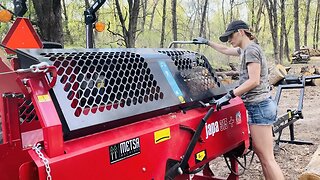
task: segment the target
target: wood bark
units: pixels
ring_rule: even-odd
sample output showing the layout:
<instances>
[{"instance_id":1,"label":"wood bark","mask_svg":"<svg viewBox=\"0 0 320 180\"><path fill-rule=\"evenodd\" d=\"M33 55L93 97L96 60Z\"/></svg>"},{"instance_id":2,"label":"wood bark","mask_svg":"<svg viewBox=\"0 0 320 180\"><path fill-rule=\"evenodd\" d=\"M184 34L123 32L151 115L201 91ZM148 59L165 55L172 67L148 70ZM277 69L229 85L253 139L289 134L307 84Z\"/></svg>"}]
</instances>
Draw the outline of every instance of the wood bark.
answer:
<instances>
[{"instance_id":1,"label":"wood bark","mask_svg":"<svg viewBox=\"0 0 320 180\"><path fill-rule=\"evenodd\" d=\"M162 23L161 34L160 43L160 47L164 47L165 35L166 18L166 0L163 0L163 4L162 19Z\"/></svg>"},{"instance_id":2,"label":"wood bark","mask_svg":"<svg viewBox=\"0 0 320 180\"><path fill-rule=\"evenodd\" d=\"M318 48L319 34L319 27L320 11L320 0L318 0L317 3L317 5L315 17L314 29L313 36L313 48L316 49Z\"/></svg>"},{"instance_id":3,"label":"wood bark","mask_svg":"<svg viewBox=\"0 0 320 180\"><path fill-rule=\"evenodd\" d=\"M223 72L216 72L216 75L220 76L224 75L229 76L239 76L239 72L237 71L225 71Z\"/></svg>"},{"instance_id":4,"label":"wood bark","mask_svg":"<svg viewBox=\"0 0 320 180\"><path fill-rule=\"evenodd\" d=\"M177 29L178 31L177 26L177 11L176 13L177 2L176 0L172 0L172 12L171 10L172 14L172 29L173 37L173 41L177 41ZM176 47L176 44L173 46Z\"/></svg>"},{"instance_id":5,"label":"wood bark","mask_svg":"<svg viewBox=\"0 0 320 180\"><path fill-rule=\"evenodd\" d=\"M281 23L280 38L279 55L279 63L282 64L283 64L284 48L286 32L286 20L285 15L286 17L285 6L285 0L281 0L280 10L281 12Z\"/></svg>"},{"instance_id":6,"label":"wood bark","mask_svg":"<svg viewBox=\"0 0 320 180\"><path fill-rule=\"evenodd\" d=\"M196 25L198 15L197 14L199 11L198 2L200 1L198 0L197 3L193 1L195 9L193 12L193 14L191 14L190 19L188 24L191 24L190 31L189 39L193 39L194 37L194 32Z\"/></svg>"},{"instance_id":7,"label":"wood bark","mask_svg":"<svg viewBox=\"0 0 320 180\"><path fill-rule=\"evenodd\" d=\"M74 43L73 40L70 30L68 26L69 22L69 18L68 17L66 5L65 0L62 0L63 6L63 13L65 18L64 21L64 26L66 33L66 35L65 40L70 42L70 44L73 44Z\"/></svg>"},{"instance_id":8,"label":"wood bark","mask_svg":"<svg viewBox=\"0 0 320 180\"><path fill-rule=\"evenodd\" d=\"M200 26L199 37L205 36L205 32L204 34L205 28L205 22L206 24L205 20L207 15L207 12L208 0L205 0L205 2L203 8L201 19Z\"/></svg>"},{"instance_id":9,"label":"wood bark","mask_svg":"<svg viewBox=\"0 0 320 180\"><path fill-rule=\"evenodd\" d=\"M221 9L222 7L222 16L224 29L226 29L226 23L227 25L226 19L225 10L224 6L225 0L222 0Z\"/></svg>"},{"instance_id":10,"label":"wood bark","mask_svg":"<svg viewBox=\"0 0 320 180\"><path fill-rule=\"evenodd\" d=\"M277 64L277 65L270 69L269 78L269 84L274 85L275 85L284 78L287 74L286 68L283 66L279 64Z\"/></svg>"},{"instance_id":11,"label":"wood bark","mask_svg":"<svg viewBox=\"0 0 320 180\"><path fill-rule=\"evenodd\" d=\"M251 13L251 27L254 27L256 21L255 16L255 2L256 1L252 0Z\"/></svg>"},{"instance_id":12,"label":"wood bark","mask_svg":"<svg viewBox=\"0 0 320 180\"><path fill-rule=\"evenodd\" d=\"M263 0L260 0L259 3L258 7L254 9L258 9L257 13L255 17L256 17L256 19L253 26L250 27L254 28L254 32L256 35L257 37L261 29L260 26L260 24L263 14L262 14L264 10L265 4ZM253 10L253 14L254 12L256 10Z\"/></svg>"},{"instance_id":13,"label":"wood bark","mask_svg":"<svg viewBox=\"0 0 320 180\"><path fill-rule=\"evenodd\" d=\"M142 13L144 14L142 14L141 29L142 33L144 30L145 25L147 14L147 7L148 1L147 0L143 0L141 1L142 5L141 3L142 9Z\"/></svg>"},{"instance_id":14,"label":"wood bark","mask_svg":"<svg viewBox=\"0 0 320 180\"><path fill-rule=\"evenodd\" d=\"M306 5L306 16L305 21L304 36L304 46L307 46L308 44L307 40L309 39L307 37L308 33L309 18L310 14L310 8L311 0L307 0Z\"/></svg>"},{"instance_id":15,"label":"wood bark","mask_svg":"<svg viewBox=\"0 0 320 180\"><path fill-rule=\"evenodd\" d=\"M128 0L129 11L125 14L129 14L129 23L127 28L126 24L126 20L121 9L121 7L119 1L120 0L115 0L115 4L116 6L117 12L122 29L123 36L126 48L134 48L136 39L137 27L138 18L140 7L140 0Z\"/></svg>"},{"instance_id":16,"label":"wood bark","mask_svg":"<svg viewBox=\"0 0 320 180\"><path fill-rule=\"evenodd\" d=\"M37 15L37 25L39 28L40 37L41 37L43 41L48 41L55 42L59 43L63 45L64 40L63 31L62 21L61 10L61 1L59 0L47 0L44 4L42 0L32 0L35 11Z\"/></svg>"},{"instance_id":17,"label":"wood bark","mask_svg":"<svg viewBox=\"0 0 320 180\"><path fill-rule=\"evenodd\" d=\"M234 1L236 0L230 0L230 21L231 23L234 19L233 11L234 5Z\"/></svg>"},{"instance_id":18,"label":"wood bark","mask_svg":"<svg viewBox=\"0 0 320 180\"><path fill-rule=\"evenodd\" d=\"M274 53L275 63L278 64L279 64L279 53L278 36L278 29L277 12L277 0L264 0L266 5L267 10L269 18L268 17L269 21L270 29L272 36L273 45Z\"/></svg>"},{"instance_id":19,"label":"wood bark","mask_svg":"<svg viewBox=\"0 0 320 180\"><path fill-rule=\"evenodd\" d=\"M156 8L158 4L159 0L155 0L154 3L153 8L152 6L151 17L149 28L150 31L152 28L154 19Z\"/></svg>"},{"instance_id":20,"label":"wood bark","mask_svg":"<svg viewBox=\"0 0 320 180\"><path fill-rule=\"evenodd\" d=\"M299 0L294 0L294 37L295 51L301 50L300 49L300 41L299 24Z\"/></svg>"}]
</instances>

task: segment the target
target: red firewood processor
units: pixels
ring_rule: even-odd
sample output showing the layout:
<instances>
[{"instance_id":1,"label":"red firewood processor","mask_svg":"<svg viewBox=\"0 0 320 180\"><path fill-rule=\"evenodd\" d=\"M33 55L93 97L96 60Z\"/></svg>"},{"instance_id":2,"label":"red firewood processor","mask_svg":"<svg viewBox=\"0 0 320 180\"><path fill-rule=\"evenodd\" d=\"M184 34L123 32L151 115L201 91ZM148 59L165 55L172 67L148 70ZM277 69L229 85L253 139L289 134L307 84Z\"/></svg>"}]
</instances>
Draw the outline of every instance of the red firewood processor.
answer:
<instances>
[{"instance_id":1,"label":"red firewood processor","mask_svg":"<svg viewBox=\"0 0 320 180\"><path fill-rule=\"evenodd\" d=\"M2 127L2 142L0 146L0 180L67 179L184 179L218 179L210 169L208 162L224 154L231 172L226 179L238 180L238 157L243 157L249 146L248 126L245 106L240 98L233 99L219 111L215 111L215 106L208 103L212 98L218 98L225 94L226 90L217 77L205 56L200 53L178 48L163 48L73 49L44 49L43 45L27 18L17 18L1 45L11 55L9 59L0 58L0 107Z\"/></svg>"}]
</instances>

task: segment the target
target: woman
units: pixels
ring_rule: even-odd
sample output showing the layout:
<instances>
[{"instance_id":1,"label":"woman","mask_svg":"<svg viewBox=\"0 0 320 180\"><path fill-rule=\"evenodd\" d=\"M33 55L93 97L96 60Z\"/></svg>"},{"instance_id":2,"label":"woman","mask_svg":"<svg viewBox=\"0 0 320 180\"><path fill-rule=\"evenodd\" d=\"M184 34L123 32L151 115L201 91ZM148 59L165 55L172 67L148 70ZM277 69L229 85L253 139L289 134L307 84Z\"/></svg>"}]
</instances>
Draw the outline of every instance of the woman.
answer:
<instances>
[{"instance_id":1,"label":"woman","mask_svg":"<svg viewBox=\"0 0 320 180\"><path fill-rule=\"evenodd\" d=\"M221 53L234 56L240 56L241 62L239 86L229 92L224 96L216 101L217 108L220 109L222 105L227 104L232 97L240 96L244 102L248 112L248 122L254 150L260 160L265 178L267 180L280 180L284 179L283 173L275 160L273 149L272 124L276 120L277 106L271 98L268 86L268 70L265 56L260 46L252 41L254 38L247 24L240 20L230 22L225 33L218 38L223 42L229 42L233 47L233 48L210 41L203 38L198 38L193 42L198 43L206 44Z\"/></svg>"}]
</instances>

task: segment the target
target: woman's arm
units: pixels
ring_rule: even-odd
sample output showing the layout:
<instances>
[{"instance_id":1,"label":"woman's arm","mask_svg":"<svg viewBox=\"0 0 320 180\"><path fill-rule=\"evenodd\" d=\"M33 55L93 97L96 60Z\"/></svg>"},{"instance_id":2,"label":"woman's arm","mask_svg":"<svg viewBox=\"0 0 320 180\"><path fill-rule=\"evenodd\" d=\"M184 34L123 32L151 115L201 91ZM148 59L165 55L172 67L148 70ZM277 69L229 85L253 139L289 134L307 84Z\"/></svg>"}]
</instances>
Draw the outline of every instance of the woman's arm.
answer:
<instances>
[{"instance_id":1,"label":"woman's arm","mask_svg":"<svg viewBox=\"0 0 320 180\"><path fill-rule=\"evenodd\" d=\"M221 53L226 54L224 55L238 56L240 55L238 51L238 48L233 48L220 44L210 41L207 42L208 46L212 47L212 48Z\"/></svg>"},{"instance_id":2,"label":"woman's arm","mask_svg":"<svg viewBox=\"0 0 320 180\"><path fill-rule=\"evenodd\" d=\"M235 96L240 96L245 93L249 91L254 88L260 84L260 75L261 71L260 64L255 62L253 62L248 64L247 64L249 79L247 80L242 84L238 87L233 90Z\"/></svg>"}]
</instances>

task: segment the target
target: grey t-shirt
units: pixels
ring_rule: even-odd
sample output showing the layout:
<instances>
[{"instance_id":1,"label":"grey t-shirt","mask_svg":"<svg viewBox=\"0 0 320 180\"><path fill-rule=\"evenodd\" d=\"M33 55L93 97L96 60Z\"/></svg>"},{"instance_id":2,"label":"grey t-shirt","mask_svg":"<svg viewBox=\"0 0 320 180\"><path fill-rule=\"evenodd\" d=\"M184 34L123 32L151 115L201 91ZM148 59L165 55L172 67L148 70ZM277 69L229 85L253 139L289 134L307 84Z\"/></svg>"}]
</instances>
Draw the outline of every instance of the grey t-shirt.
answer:
<instances>
[{"instance_id":1,"label":"grey t-shirt","mask_svg":"<svg viewBox=\"0 0 320 180\"><path fill-rule=\"evenodd\" d=\"M270 97L270 93L268 79L268 71L266 59L264 54L261 48L258 44L254 43L250 43L246 48L242 49L239 48L238 52L240 55L241 62L240 66L240 70L239 83L240 85L244 83L245 81L249 79L247 65L252 62L261 64L260 65L261 70L260 73L260 84L256 87L248 92L244 93L241 98L246 103L256 102L260 102Z\"/></svg>"}]
</instances>

